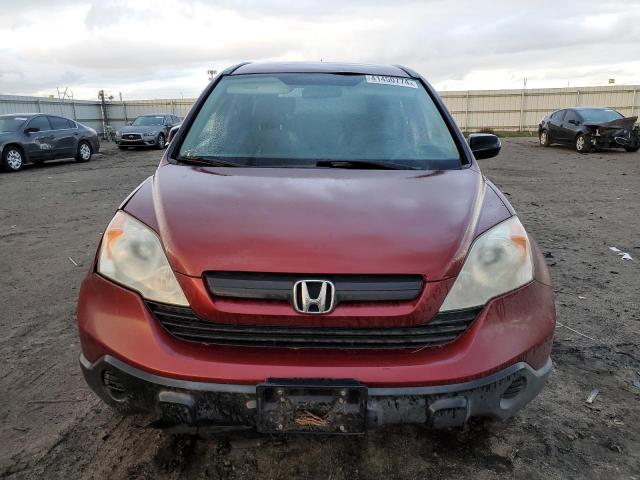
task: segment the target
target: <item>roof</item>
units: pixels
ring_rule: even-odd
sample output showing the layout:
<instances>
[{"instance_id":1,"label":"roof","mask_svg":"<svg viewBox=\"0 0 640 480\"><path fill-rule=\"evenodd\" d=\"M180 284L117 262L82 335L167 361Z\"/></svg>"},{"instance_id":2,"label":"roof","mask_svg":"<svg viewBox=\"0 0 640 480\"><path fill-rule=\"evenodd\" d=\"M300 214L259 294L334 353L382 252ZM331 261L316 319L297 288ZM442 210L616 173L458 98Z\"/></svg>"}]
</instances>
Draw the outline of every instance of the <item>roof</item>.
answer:
<instances>
[{"instance_id":1,"label":"roof","mask_svg":"<svg viewBox=\"0 0 640 480\"><path fill-rule=\"evenodd\" d=\"M399 66L349 63L323 62L275 62L271 63L248 63L240 65L239 67L232 71L232 75L267 73L339 73L343 74L347 73L358 74L381 75L403 77L409 78L412 76Z\"/></svg>"},{"instance_id":2,"label":"roof","mask_svg":"<svg viewBox=\"0 0 640 480\"><path fill-rule=\"evenodd\" d=\"M34 112L28 113L23 113L17 112L19 113L13 113L1 114L0 116L3 117L23 117L30 118L39 115L43 115L43 113L32 113Z\"/></svg>"}]
</instances>

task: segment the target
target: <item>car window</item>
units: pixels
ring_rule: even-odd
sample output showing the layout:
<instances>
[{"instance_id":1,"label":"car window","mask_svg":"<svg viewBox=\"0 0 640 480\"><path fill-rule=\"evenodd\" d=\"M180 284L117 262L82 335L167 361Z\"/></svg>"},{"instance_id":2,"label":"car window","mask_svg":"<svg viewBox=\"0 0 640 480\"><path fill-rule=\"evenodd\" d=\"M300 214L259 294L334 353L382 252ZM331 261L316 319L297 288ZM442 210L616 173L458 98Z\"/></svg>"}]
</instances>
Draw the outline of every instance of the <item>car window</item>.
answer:
<instances>
[{"instance_id":1,"label":"car window","mask_svg":"<svg viewBox=\"0 0 640 480\"><path fill-rule=\"evenodd\" d=\"M51 128L55 130L73 128L72 122L70 120L60 117L53 116L49 116L48 118L51 124Z\"/></svg>"},{"instance_id":2,"label":"car window","mask_svg":"<svg viewBox=\"0 0 640 480\"><path fill-rule=\"evenodd\" d=\"M611 109L581 109L580 114L585 122L600 123L604 123L616 120L624 117L621 114Z\"/></svg>"},{"instance_id":3,"label":"car window","mask_svg":"<svg viewBox=\"0 0 640 480\"><path fill-rule=\"evenodd\" d=\"M36 128L40 131L52 130L48 120L46 116L37 116L39 117L34 117L29 123L27 128Z\"/></svg>"},{"instance_id":4,"label":"car window","mask_svg":"<svg viewBox=\"0 0 640 480\"><path fill-rule=\"evenodd\" d=\"M0 117L0 133L13 132L17 131L26 121L28 117L23 117L19 116L4 116Z\"/></svg>"},{"instance_id":5,"label":"car window","mask_svg":"<svg viewBox=\"0 0 640 480\"><path fill-rule=\"evenodd\" d=\"M160 115L146 115L144 116L140 116L135 119L132 125L137 126L149 126L162 125L166 116Z\"/></svg>"},{"instance_id":6,"label":"car window","mask_svg":"<svg viewBox=\"0 0 640 480\"><path fill-rule=\"evenodd\" d=\"M568 110L566 114L565 113L564 122L568 122L571 120L575 120L573 121L579 122L580 119L578 115L572 110Z\"/></svg>"},{"instance_id":7,"label":"car window","mask_svg":"<svg viewBox=\"0 0 640 480\"><path fill-rule=\"evenodd\" d=\"M428 93L418 81L406 78L369 75L343 75L320 73L285 73L281 74L253 74L223 77L202 106L182 144L179 153L184 156L223 157L239 164L255 166L315 166L319 160L352 161L372 161L404 164L409 168L445 169L461 167L460 154L442 116Z\"/></svg>"},{"instance_id":8,"label":"car window","mask_svg":"<svg viewBox=\"0 0 640 480\"><path fill-rule=\"evenodd\" d=\"M560 111L554 112L551 116L551 118L556 121L562 121L566 111L567 110L558 110Z\"/></svg>"}]
</instances>

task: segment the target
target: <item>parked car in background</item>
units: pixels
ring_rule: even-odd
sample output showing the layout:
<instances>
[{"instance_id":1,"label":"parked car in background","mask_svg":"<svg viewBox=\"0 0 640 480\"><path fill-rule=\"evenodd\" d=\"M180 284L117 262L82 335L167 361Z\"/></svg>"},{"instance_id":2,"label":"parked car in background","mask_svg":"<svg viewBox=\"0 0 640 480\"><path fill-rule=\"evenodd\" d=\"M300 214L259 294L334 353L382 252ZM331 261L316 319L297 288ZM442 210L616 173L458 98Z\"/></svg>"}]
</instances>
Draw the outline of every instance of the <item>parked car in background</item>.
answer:
<instances>
[{"instance_id":1,"label":"parked car in background","mask_svg":"<svg viewBox=\"0 0 640 480\"><path fill-rule=\"evenodd\" d=\"M182 121L178 124L173 126L170 130L165 145L165 149L169 145L177 133L179 129L182 125Z\"/></svg>"},{"instance_id":2,"label":"parked car in background","mask_svg":"<svg viewBox=\"0 0 640 480\"><path fill-rule=\"evenodd\" d=\"M555 326L554 293L545 259L504 195L482 175L476 159L496 157L502 145L494 134L472 134L467 143L437 93L419 74L405 67L311 62L305 63L246 64L226 70L210 84L192 108L154 173L127 198L106 228L92 266L82 284L77 309L83 373L92 390L121 414L145 413L159 416L165 425L252 428L267 433L294 432L352 434L388 424L413 423L444 427L460 426L472 417L507 418L538 395L552 369L550 356Z\"/></svg>"},{"instance_id":3,"label":"parked car in background","mask_svg":"<svg viewBox=\"0 0 640 480\"><path fill-rule=\"evenodd\" d=\"M584 107L573 108L558 110L547 116L540 122L538 130L540 145L547 147L553 143L573 145L579 153L587 153L594 148L623 148L629 152L637 152L640 148L640 128L636 123L638 116L626 117L612 109L606 108Z\"/></svg>"},{"instance_id":4,"label":"parked car in background","mask_svg":"<svg viewBox=\"0 0 640 480\"><path fill-rule=\"evenodd\" d=\"M181 122L180 118L171 114L156 114L152 115L143 115L138 117L127 126L117 130L115 133L115 141L119 148L124 149L128 147L155 147L161 150L165 146L170 129L177 124Z\"/></svg>"},{"instance_id":5,"label":"parked car in background","mask_svg":"<svg viewBox=\"0 0 640 480\"><path fill-rule=\"evenodd\" d=\"M20 170L25 164L30 163L40 164L48 160L64 158L74 158L80 162L86 162L90 160L93 154L99 152L100 144L96 131L71 119L54 115L27 113L25 114L10 114L0 115L0 141L1 163L4 170L13 171Z\"/></svg>"}]
</instances>

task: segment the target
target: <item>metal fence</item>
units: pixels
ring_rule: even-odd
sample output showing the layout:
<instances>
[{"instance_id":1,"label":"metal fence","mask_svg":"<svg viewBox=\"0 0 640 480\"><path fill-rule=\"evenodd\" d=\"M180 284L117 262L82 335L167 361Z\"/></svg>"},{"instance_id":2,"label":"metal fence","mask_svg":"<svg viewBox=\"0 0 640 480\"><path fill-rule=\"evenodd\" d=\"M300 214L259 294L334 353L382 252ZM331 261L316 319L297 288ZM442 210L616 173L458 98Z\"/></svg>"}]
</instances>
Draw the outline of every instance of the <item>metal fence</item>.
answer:
<instances>
[{"instance_id":1,"label":"metal fence","mask_svg":"<svg viewBox=\"0 0 640 480\"><path fill-rule=\"evenodd\" d=\"M445 91L440 94L462 131L475 131L485 128L501 131L534 131L543 116L557 109L578 106L589 106L612 107L627 117L640 113L640 85L517 90L491 90ZM76 120L95 129L103 135L104 124L115 130L141 114L170 113L184 118L195 99L169 99L126 101L106 101L103 108L99 101L61 100L48 98L0 95L0 114L41 112L65 116Z\"/></svg>"}]
</instances>

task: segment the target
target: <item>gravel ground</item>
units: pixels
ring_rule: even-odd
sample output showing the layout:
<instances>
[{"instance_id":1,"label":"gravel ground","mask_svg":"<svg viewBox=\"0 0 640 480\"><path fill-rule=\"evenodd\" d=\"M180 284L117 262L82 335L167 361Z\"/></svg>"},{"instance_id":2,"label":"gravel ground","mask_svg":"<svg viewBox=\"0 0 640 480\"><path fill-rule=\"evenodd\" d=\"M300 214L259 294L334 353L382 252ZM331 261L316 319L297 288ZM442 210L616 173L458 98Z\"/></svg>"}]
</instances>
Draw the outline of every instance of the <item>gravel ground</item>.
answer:
<instances>
[{"instance_id":1,"label":"gravel ground","mask_svg":"<svg viewBox=\"0 0 640 480\"><path fill-rule=\"evenodd\" d=\"M393 428L359 437L310 437L258 438L253 434L238 438L195 439L187 436L171 436L149 428L147 419L140 417L121 418L102 405L86 387L77 363L79 350L74 317L79 283L90 263L102 230L123 198L142 180L152 174L161 154L156 151L119 151L110 146L86 165L63 161L26 169L16 174L0 174L0 306L0 478L311 478L326 479L391 478L579 478L640 479L640 220L640 155L610 150L581 156L564 147L541 148L533 139L506 139L501 156L481 162L484 173L507 194L546 255L555 282L559 326L554 340L554 373L542 394L516 417L504 422L476 422L460 430L433 431L420 427ZM630 254L634 260L625 260L609 249L612 245ZM600 391L592 405L585 401L593 388Z\"/></svg>"}]
</instances>

